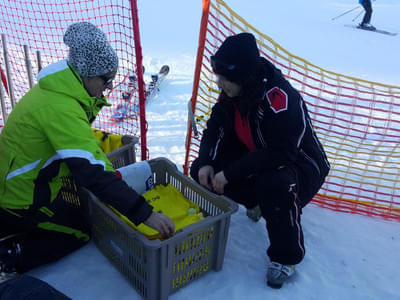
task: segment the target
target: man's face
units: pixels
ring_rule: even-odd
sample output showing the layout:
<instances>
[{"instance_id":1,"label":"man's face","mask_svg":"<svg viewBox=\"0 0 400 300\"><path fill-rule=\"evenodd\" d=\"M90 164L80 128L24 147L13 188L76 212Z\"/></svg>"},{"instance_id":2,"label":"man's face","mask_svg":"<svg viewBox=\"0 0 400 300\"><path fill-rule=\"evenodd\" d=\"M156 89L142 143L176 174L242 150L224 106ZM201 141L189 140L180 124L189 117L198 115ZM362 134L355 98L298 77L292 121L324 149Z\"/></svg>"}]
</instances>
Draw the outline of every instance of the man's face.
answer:
<instances>
[{"instance_id":1,"label":"man's face","mask_svg":"<svg viewBox=\"0 0 400 300\"><path fill-rule=\"evenodd\" d=\"M113 87L113 81L115 77L116 73L117 72L111 72L101 76L83 78L83 80L84 86L90 96L93 97L103 98L104 96L103 92L107 89L112 89Z\"/></svg>"},{"instance_id":2,"label":"man's face","mask_svg":"<svg viewBox=\"0 0 400 300\"><path fill-rule=\"evenodd\" d=\"M216 73L217 79L217 83L218 87L222 89L228 96L232 98L240 95L241 90L241 86L238 84L230 81L225 77L221 75L217 74Z\"/></svg>"}]
</instances>

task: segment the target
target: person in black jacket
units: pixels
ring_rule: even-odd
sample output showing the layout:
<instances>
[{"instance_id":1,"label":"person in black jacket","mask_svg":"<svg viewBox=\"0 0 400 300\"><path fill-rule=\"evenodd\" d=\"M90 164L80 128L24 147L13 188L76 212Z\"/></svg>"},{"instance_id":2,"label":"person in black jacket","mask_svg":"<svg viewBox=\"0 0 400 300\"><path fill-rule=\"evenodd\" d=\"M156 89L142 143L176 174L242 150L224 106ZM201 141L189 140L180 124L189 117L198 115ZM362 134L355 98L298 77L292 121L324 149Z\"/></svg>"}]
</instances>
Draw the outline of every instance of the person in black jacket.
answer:
<instances>
[{"instance_id":1,"label":"person in black jacket","mask_svg":"<svg viewBox=\"0 0 400 300\"><path fill-rule=\"evenodd\" d=\"M271 262L267 271L267 285L279 289L285 280L294 273L294 266L302 261L305 254L302 229L300 221L301 210L309 202L321 187L330 169L325 152L313 129L306 105L298 91L292 87L275 66L260 55L254 36L249 33L240 33L226 39L211 59L211 66L217 78L217 84L221 90L219 98L213 109L202 137L198 158L192 163L190 174L199 183L215 193L223 194L247 207L248 216L257 221L257 210L265 220L270 242L267 252Z\"/></svg>"}]
</instances>

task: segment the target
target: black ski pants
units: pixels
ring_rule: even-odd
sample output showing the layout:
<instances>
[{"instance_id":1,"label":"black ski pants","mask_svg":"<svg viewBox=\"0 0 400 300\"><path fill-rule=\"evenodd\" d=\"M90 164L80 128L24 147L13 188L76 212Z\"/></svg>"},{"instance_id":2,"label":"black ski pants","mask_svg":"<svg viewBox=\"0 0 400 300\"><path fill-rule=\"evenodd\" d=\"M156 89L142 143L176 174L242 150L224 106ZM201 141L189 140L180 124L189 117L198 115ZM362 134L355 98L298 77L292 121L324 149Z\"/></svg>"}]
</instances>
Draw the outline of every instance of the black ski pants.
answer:
<instances>
[{"instance_id":1,"label":"black ski pants","mask_svg":"<svg viewBox=\"0 0 400 300\"><path fill-rule=\"evenodd\" d=\"M63 201L58 197L49 208L55 213L51 217L41 212L35 211L12 210L7 211L0 208L0 239L11 235L15 236L0 242L0 245L15 242L19 243L21 249L21 253L18 257L17 269L18 273L24 273L36 267L53 262L80 248L87 243L90 231L85 212L86 208L83 205L79 206ZM39 228L40 224L44 224L48 222L59 225L53 230ZM86 234L86 238L82 236Z\"/></svg>"},{"instance_id":2,"label":"black ski pants","mask_svg":"<svg viewBox=\"0 0 400 300\"><path fill-rule=\"evenodd\" d=\"M321 186L321 181L315 173L316 180L313 181L313 174L307 174L311 176L310 180L306 179L303 173L295 167L284 167L276 170L267 170L257 175L240 182L231 182L226 185L224 191L224 195L241 204L249 208L259 205L264 219L266 220L266 227L268 232L270 243L267 253L271 261L287 265L297 264L302 261L305 254L303 235L303 231L301 225L301 210L312 198ZM199 161L195 160L191 167L191 177L198 182ZM216 168L215 173L221 170Z\"/></svg>"},{"instance_id":3,"label":"black ski pants","mask_svg":"<svg viewBox=\"0 0 400 300\"><path fill-rule=\"evenodd\" d=\"M371 19L372 13L372 5L370 0L364 0L362 3L362 5L365 11L365 13L361 24L369 24Z\"/></svg>"}]
</instances>

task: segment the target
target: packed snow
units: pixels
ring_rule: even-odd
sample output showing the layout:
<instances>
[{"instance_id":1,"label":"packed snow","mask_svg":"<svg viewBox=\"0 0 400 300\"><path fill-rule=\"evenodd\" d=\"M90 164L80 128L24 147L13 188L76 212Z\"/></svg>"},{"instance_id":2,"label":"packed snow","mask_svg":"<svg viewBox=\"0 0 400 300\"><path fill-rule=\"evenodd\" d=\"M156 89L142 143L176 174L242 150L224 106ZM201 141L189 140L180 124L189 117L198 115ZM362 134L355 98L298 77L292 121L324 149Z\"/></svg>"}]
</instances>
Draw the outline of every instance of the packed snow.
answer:
<instances>
[{"instance_id":1,"label":"packed snow","mask_svg":"<svg viewBox=\"0 0 400 300\"><path fill-rule=\"evenodd\" d=\"M269 261L265 253L268 243L264 220L254 223L248 219L243 206L232 216L223 269L219 272L210 272L170 296L174 300L199 299L366 299L400 299L400 274L399 270L400 236L400 224L363 216L334 212L309 204L303 211L302 220L306 250L305 259L297 267L296 275L279 290L270 289L265 283L266 267ZM351 22L362 9L360 8L333 21L331 19L357 6L359 1L333 0L290 0L276 1L254 0L249 1L227 0L230 7L256 28L270 36L290 52L328 70L368 80L400 86L400 60L398 56L400 48L400 35L392 37L376 33L363 31L343 26L361 21L362 14L356 21ZM140 27L146 73L157 72L162 65L168 64L171 70L158 95L147 107L147 118L149 123L148 138L150 158L166 157L175 163L181 171L185 156L185 144L187 120L187 104L191 94L201 12L201 0L139 1ZM141 299L139 295L125 279L91 242L86 246L56 263L33 270L29 274L41 278L73 299ZM373 2L372 24L378 28L400 32L400 3L396 0L381 0Z\"/></svg>"}]
</instances>

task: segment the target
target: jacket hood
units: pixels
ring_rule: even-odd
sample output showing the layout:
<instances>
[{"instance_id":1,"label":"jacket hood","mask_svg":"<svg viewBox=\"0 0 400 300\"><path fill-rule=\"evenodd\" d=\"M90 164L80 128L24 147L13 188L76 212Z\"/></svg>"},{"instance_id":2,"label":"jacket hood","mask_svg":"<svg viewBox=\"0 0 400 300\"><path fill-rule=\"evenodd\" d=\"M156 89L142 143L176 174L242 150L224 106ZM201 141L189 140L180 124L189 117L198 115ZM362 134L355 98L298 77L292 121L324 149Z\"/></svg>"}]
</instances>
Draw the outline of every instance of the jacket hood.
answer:
<instances>
[{"instance_id":1,"label":"jacket hood","mask_svg":"<svg viewBox=\"0 0 400 300\"><path fill-rule=\"evenodd\" d=\"M260 56L259 63L257 73L248 81L246 85L242 86L243 90L242 94L236 97L232 98L228 96L222 91L220 96L219 101L237 105L237 109L238 108L242 116L247 115L250 110L256 106L264 101L265 92L267 91L269 87L273 85L276 80L276 78L280 78L281 74L280 70L276 68L273 64L266 59Z\"/></svg>"},{"instance_id":2,"label":"jacket hood","mask_svg":"<svg viewBox=\"0 0 400 300\"><path fill-rule=\"evenodd\" d=\"M103 106L111 106L107 102L106 98L91 97L84 87L82 79L74 69L68 62L67 60L62 60L47 66L40 71L37 78L40 88L69 96L79 102L86 113L91 123Z\"/></svg>"},{"instance_id":3,"label":"jacket hood","mask_svg":"<svg viewBox=\"0 0 400 300\"><path fill-rule=\"evenodd\" d=\"M280 78L282 75L281 71L273 65L270 61L263 57L261 57L260 60L262 71L261 70L263 79L264 78L267 78L270 82L275 79L278 78Z\"/></svg>"}]
</instances>

